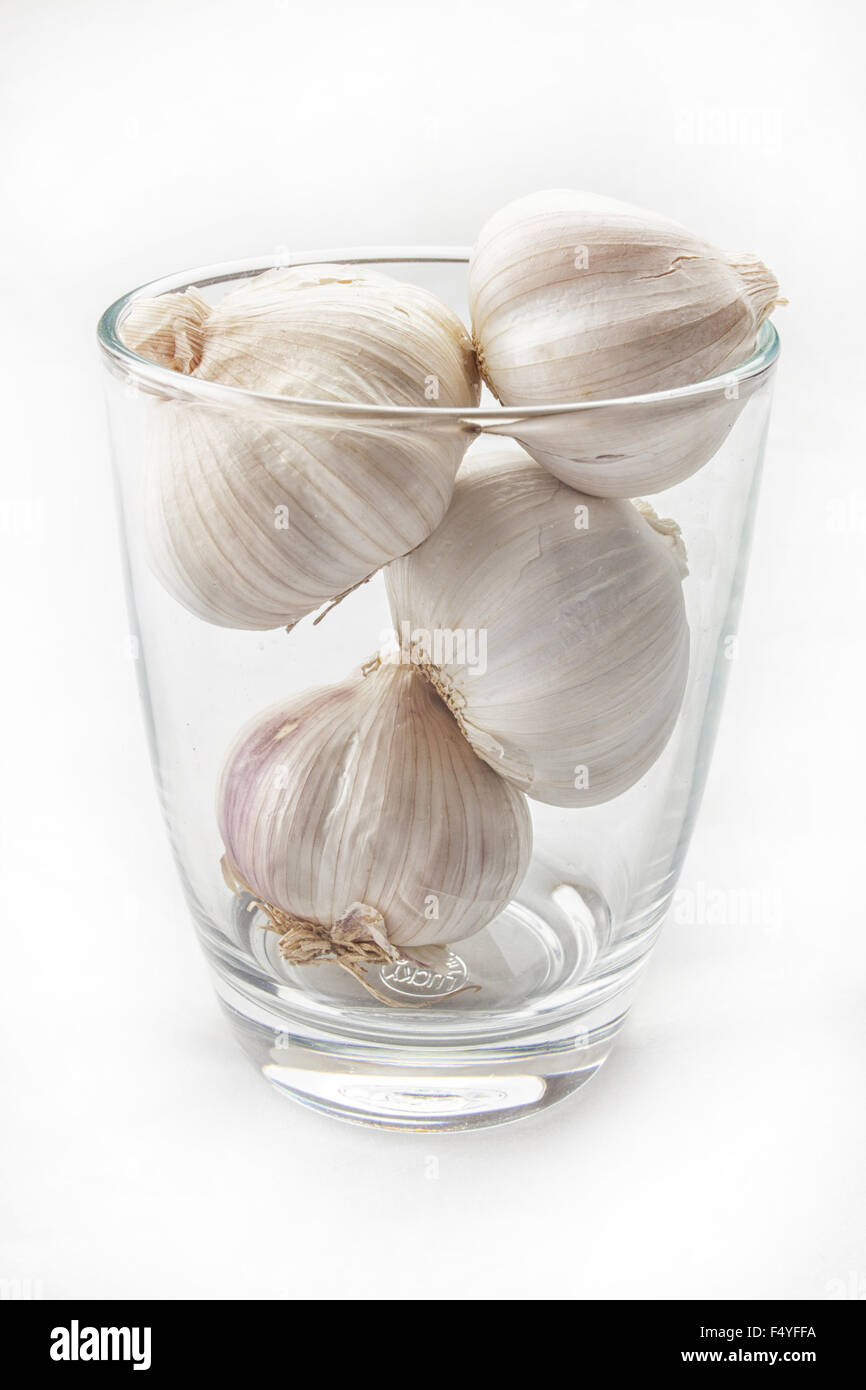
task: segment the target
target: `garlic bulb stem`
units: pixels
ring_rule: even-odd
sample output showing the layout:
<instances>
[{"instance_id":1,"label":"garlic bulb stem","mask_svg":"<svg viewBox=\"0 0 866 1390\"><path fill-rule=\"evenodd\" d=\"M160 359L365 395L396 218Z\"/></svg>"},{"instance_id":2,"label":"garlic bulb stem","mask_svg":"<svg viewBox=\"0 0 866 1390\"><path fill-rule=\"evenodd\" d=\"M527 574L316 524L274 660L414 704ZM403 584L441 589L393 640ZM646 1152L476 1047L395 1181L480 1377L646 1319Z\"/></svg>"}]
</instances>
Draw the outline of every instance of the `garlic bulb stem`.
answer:
<instances>
[{"instance_id":1,"label":"garlic bulb stem","mask_svg":"<svg viewBox=\"0 0 866 1390\"><path fill-rule=\"evenodd\" d=\"M410 949L402 953L386 943L354 934L349 940L340 940L339 933L343 923L337 923L331 931L314 923L297 919L272 906L253 898L248 906L248 911L260 911L265 917L265 928L279 934L278 950L281 958L289 964L300 965L334 963L349 973L373 997L391 1007L407 1009L425 1008L463 993L476 991L480 986L464 985L429 1000L412 1003L398 1001L376 989L364 972L371 966L415 958ZM365 905L352 905L360 909Z\"/></svg>"},{"instance_id":2,"label":"garlic bulb stem","mask_svg":"<svg viewBox=\"0 0 866 1390\"><path fill-rule=\"evenodd\" d=\"M121 335L125 345L142 357L186 375L194 374L200 364L204 348L205 326L211 312L210 305L196 289L190 289L185 292L135 300L122 326Z\"/></svg>"}]
</instances>

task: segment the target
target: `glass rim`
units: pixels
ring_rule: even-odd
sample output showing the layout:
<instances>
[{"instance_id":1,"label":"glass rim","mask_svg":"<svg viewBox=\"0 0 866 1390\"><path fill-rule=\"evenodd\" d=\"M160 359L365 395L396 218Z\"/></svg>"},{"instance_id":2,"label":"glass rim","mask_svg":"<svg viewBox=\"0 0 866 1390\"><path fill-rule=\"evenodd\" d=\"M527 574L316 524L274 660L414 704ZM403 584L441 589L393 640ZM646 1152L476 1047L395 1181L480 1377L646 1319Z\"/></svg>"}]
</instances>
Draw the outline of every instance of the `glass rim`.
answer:
<instances>
[{"instance_id":1,"label":"glass rim","mask_svg":"<svg viewBox=\"0 0 866 1390\"><path fill-rule=\"evenodd\" d=\"M666 403L729 390L770 371L780 353L779 332L768 319L761 327L755 351L741 363L723 373L684 386L635 395L562 403L461 407L374 405L361 402L338 402L265 393L185 375L141 357L122 342L118 333L129 308L139 299L247 278L269 270L336 262L349 265L468 264L472 249L464 247L367 247L308 251L277 260L273 255L200 267L164 276L141 285L118 298L102 313L97 326L98 343L108 365L130 382L157 388L160 394L249 408L256 403L273 410L331 418L440 423L450 420L468 424L505 424L513 417L521 421L595 410Z\"/></svg>"}]
</instances>

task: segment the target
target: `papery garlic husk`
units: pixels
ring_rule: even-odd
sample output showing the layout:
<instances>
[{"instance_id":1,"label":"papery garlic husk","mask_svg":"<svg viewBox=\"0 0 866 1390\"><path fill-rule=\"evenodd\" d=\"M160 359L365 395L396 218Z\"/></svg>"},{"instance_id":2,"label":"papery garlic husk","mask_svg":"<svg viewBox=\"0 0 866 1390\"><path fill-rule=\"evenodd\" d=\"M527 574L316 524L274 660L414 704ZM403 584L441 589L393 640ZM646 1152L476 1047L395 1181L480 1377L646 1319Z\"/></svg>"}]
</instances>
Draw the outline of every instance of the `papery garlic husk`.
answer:
<instances>
[{"instance_id":1,"label":"papery garlic husk","mask_svg":"<svg viewBox=\"0 0 866 1390\"><path fill-rule=\"evenodd\" d=\"M676 223L630 205L588 193L556 189L519 199L495 214L481 231L470 263L469 292L474 339L485 379L504 406L535 406L600 401L670 390L729 374L755 352L759 330L779 301L776 277L754 256L725 254ZM519 422L508 431L561 480L595 495L624 497L665 489L693 473L713 456L735 423L748 392L729 379L712 392L673 402L651 402Z\"/></svg>"},{"instance_id":2,"label":"papery garlic husk","mask_svg":"<svg viewBox=\"0 0 866 1390\"><path fill-rule=\"evenodd\" d=\"M515 444L483 440L468 451L446 519L422 547L388 567L386 581L397 637L443 695L477 754L532 798L563 807L593 806L625 791L652 767L672 733L682 701L689 665L689 634L682 592L686 555L676 522L658 519L649 504L587 496L560 483Z\"/></svg>"},{"instance_id":3,"label":"papery garlic husk","mask_svg":"<svg viewBox=\"0 0 866 1390\"><path fill-rule=\"evenodd\" d=\"M337 940L367 922L370 938L404 949L461 940L488 925L507 904L523 879L531 851L531 823L525 797L477 758L434 689L413 666L385 660L338 685L305 692L256 717L241 734L227 759L218 790L218 822L232 871L264 903L293 918L325 928Z\"/></svg>"},{"instance_id":4,"label":"papery garlic husk","mask_svg":"<svg viewBox=\"0 0 866 1390\"><path fill-rule=\"evenodd\" d=\"M445 514L468 437L450 422L426 427L335 416L239 399L226 403L187 399L154 402L148 443L147 524L151 565L173 596L203 620L230 627L259 630L289 625L351 589L425 538ZM459 319L430 292L370 271L334 265L270 272L250 280L211 309L196 290L135 302L120 332L131 349L191 377L270 395L379 406L475 406L481 386L471 344Z\"/></svg>"}]
</instances>

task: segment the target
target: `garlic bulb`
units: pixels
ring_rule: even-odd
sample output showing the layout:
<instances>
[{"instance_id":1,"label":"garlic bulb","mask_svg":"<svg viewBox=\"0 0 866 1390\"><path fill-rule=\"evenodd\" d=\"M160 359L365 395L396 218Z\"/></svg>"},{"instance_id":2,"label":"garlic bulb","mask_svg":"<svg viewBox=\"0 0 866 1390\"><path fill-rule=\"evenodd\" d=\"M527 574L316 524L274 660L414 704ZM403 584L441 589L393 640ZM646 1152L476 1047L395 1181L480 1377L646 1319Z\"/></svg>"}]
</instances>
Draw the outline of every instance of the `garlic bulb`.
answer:
<instances>
[{"instance_id":1,"label":"garlic bulb","mask_svg":"<svg viewBox=\"0 0 866 1390\"><path fill-rule=\"evenodd\" d=\"M232 872L264 902L297 924L324 927L334 942L358 937L394 948L458 941L481 929L505 907L525 873L531 849L531 826L526 799L475 756L441 699L412 666L388 661L337 686L306 692L257 717L239 737L226 762L218 793L218 819Z\"/></svg>"},{"instance_id":2,"label":"garlic bulb","mask_svg":"<svg viewBox=\"0 0 866 1390\"><path fill-rule=\"evenodd\" d=\"M200 618L225 626L255 630L289 625L355 586L424 539L445 515L467 439L464 433L444 420L442 428L374 422L361 416L343 424L337 416L236 400L228 405L181 399L154 403L145 504L152 566L170 592ZM135 302L120 331L127 346L187 375L261 393L336 402L402 406L475 406L481 388L471 344L457 316L427 291L373 272L332 265L266 273L244 284L211 309L196 291Z\"/></svg>"},{"instance_id":3,"label":"garlic bulb","mask_svg":"<svg viewBox=\"0 0 866 1390\"><path fill-rule=\"evenodd\" d=\"M517 445L486 440L472 447L460 472L452 505L443 523L423 545L387 568L386 583L398 638L446 700L478 755L535 799L574 808L603 802L626 790L652 766L672 733L684 691L689 661L689 636L681 587L686 555L675 523L659 520L648 504L596 498L573 491L533 462Z\"/></svg>"},{"instance_id":4,"label":"garlic bulb","mask_svg":"<svg viewBox=\"0 0 866 1390\"><path fill-rule=\"evenodd\" d=\"M664 391L728 373L754 353L759 329L779 301L777 279L755 256L723 254L676 223L621 202L581 192L557 189L516 200L494 215L480 233L470 264L469 292L474 338L484 377L504 406L579 403ZM707 463L735 422L745 397L722 384L717 391L671 402L645 403L628 408L588 410L521 422L508 431L561 480L596 495L622 497L665 489Z\"/></svg>"}]
</instances>

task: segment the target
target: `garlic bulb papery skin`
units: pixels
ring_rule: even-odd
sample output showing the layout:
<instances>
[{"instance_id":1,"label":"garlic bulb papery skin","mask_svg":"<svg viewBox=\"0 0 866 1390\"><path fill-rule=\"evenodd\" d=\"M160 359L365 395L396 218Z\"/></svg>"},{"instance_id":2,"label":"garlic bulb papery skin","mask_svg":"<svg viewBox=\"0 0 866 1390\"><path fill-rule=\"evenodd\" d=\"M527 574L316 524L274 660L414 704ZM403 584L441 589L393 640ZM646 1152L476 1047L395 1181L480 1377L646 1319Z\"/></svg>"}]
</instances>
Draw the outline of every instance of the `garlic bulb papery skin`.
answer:
<instances>
[{"instance_id":1,"label":"garlic bulb papery skin","mask_svg":"<svg viewBox=\"0 0 866 1390\"><path fill-rule=\"evenodd\" d=\"M181 399L156 402L152 408L145 503L151 565L171 594L201 619L228 627L259 630L288 626L352 588L426 538L445 514L469 435L450 422L428 428L354 417L349 421L300 411L265 412L255 400L226 404ZM195 291L136 302L120 331L126 345L192 377L266 394L376 406L475 407L481 383L471 343L459 319L427 290L374 273L334 265L267 273L249 281L210 309Z\"/></svg>"},{"instance_id":2,"label":"garlic bulb papery skin","mask_svg":"<svg viewBox=\"0 0 866 1390\"><path fill-rule=\"evenodd\" d=\"M557 478L588 494L603 497L632 497L640 493L654 494L672 487L699 470L713 458L728 437L753 389L747 381L711 393L643 402L602 404L569 414L552 411L540 417L520 417L518 413L501 425L485 426L484 434L513 438Z\"/></svg>"},{"instance_id":3,"label":"garlic bulb papery skin","mask_svg":"<svg viewBox=\"0 0 866 1390\"><path fill-rule=\"evenodd\" d=\"M332 687L305 692L256 717L242 732L227 759L218 791L218 820L231 870L266 904L330 931L350 913L377 921L391 945L402 948L454 942L481 930L505 907L523 879L531 852L531 822L525 797L477 758L434 689L413 666L386 660L370 671Z\"/></svg>"},{"instance_id":4,"label":"garlic bulb papery skin","mask_svg":"<svg viewBox=\"0 0 866 1390\"><path fill-rule=\"evenodd\" d=\"M689 670L689 634L682 592L686 556L676 523L658 519L648 504L583 495L559 482L515 444L483 440L467 454L446 519L422 547L388 567L386 581L396 633L449 704L469 742L481 758L533 798L561 807L584 807L607 801L633 785L654 764L674 729Z\"/></svg>"},{"instance_id":5,"label":"garlic bulb papery skin","mask_svg":"<svg viewBox=\"0 0 866 1390\"><path fill-rule=\"evenodd\" d=\"M505 406L538 406L610 400L679 388L732 372L755 352L759 329L779 301L777 279L755 256L725 254L676 223L630 205L588 193L557 189L520 198L494 215L481 231L470 262L469 293L474 339L485 380ZM624 497L663 490L693 473L714 454L735 422L743 403L737 388L723 383L716 391L672 403L649 402L614 410L580 412L521 423L510 432L561 480L595 495Z\"/></svg>"}]
</instances>

